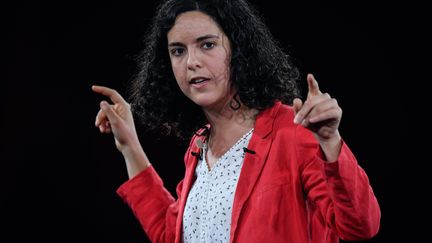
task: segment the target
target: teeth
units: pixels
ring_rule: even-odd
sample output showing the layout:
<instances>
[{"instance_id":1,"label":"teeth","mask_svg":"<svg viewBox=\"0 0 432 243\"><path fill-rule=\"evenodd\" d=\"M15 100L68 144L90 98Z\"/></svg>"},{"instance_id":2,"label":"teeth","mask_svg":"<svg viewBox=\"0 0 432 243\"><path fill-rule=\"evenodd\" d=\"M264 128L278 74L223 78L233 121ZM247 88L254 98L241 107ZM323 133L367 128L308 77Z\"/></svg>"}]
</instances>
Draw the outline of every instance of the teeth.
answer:
<instances>
[{"instance_id":1,"label":"teeth","mask_svg":"<svg viewBox=\"0 0 432 243\"><path fill-rule=\"evenodd\" d=\"M200 83L205 81L205 79L194 79L196 80L192 80L191 83Z\"/></svg>"}]
</instances>

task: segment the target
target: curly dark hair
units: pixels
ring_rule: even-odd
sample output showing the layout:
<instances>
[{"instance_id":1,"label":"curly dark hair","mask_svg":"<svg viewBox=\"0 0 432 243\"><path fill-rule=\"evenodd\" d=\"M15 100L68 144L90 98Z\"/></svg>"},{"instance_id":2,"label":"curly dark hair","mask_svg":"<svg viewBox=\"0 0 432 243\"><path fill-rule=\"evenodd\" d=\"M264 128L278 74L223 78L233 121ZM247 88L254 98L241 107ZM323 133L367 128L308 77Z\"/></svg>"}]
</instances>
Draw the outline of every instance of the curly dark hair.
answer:
<instances>
[{"instance_id":1,"label":"curly dark hair","mask_svg":"<svg viewBox=\"0 0 432 243\"><path fill-rule=\"evenodd\" d=\"M235 96L247 107L262 110L270 107L278 100L284 103L292 104L293 99L299 95L297 84L299 73L296 67L291 63L289 55L280 48L267 27L263 22L254 8L244 0L166 0L160 4L145 39L145 48L138 58L139 70L131 86L131 102L133 111L148 129L163 131L167 134L173 132L180 138L189 138L199 128L207 123L202 109L183 94L177 84L171 66L167 44L167 34L173 26L177 16L182 13L189 11L200 11L210 16L222 29L229 39L231 44L230 83L237 92Z\"/></svg>"}]
</instances>

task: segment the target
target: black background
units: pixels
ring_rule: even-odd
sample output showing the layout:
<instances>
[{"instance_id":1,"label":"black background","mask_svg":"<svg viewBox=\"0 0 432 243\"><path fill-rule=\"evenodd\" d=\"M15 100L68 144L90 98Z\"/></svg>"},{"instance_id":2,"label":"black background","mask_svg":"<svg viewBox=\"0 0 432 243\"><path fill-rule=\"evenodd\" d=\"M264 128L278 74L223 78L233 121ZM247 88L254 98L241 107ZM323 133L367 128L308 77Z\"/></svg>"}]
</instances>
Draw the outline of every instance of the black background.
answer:
<instances>
[{"instance_id":1,"label":"black background","mask_svg":"<svg viewBox=\"0 0 432 243\"><path fill-rule=\"evenodd\" d=\"M24 239L47 240L146 242L147 238L130 210L114 192L128 178L121 154L117 152L111 135L101 135L94 126L94 119L102 97L91 92L92 83L109 86L124 94L136 69L134 58L143 47L142 40L155 8L155 1L96 1L88 2L70 1L51 3L35 1L29 4L20 2L3 6L1 11L5 44L1 46L4 71L1 75L1 90L0 183L2 190L0 196L0 240L19 241ZM404 111L400 90L400 67L397 59L401 51L398 44L400 24L393 9L370 2L340 3L321 1L302 1L298 3L275 2L256 0L255 3L275 37L284 49L290 51L303 75L311 71L320 83L320 89L336 97L344 112L340 130L345 140L356 155L360 164L367 172L382 209L382 222L380 234L368 242L386 242L403 237L409 222L405 221L407 212L403 210L405 185L400 179L402 172L400 121ZM182 160L186 145L171 137L163 138L143 132L139 127L141 141L150 159L172 193L183 175L184 169ZM306 83L303 76L303 92Z\"/></svg>"}]
</instances>

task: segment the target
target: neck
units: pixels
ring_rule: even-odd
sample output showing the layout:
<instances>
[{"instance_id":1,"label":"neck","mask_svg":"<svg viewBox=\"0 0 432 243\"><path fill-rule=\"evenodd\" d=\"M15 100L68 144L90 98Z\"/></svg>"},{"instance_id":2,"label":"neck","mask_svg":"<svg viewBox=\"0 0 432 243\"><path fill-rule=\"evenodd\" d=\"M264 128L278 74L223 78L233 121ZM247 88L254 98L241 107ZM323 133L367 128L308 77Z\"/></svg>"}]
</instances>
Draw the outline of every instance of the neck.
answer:
<instances>
[{"instance_id":1,"label":"neck","mask_svg":"<svg viewBox=\"0 0 432 243\"><path fill-rule=\"evenodd\" d=\"M255 109L251 109L242 104L238 110L233 110L228 104L218 110L214 110L204 109L204 112L211 126L209 139L208 143L213 153L217 156L223 154L226 150L230 146L248 131L254 127L255 120L256 114L259 112Z\"/></svg>"}]
</instances>

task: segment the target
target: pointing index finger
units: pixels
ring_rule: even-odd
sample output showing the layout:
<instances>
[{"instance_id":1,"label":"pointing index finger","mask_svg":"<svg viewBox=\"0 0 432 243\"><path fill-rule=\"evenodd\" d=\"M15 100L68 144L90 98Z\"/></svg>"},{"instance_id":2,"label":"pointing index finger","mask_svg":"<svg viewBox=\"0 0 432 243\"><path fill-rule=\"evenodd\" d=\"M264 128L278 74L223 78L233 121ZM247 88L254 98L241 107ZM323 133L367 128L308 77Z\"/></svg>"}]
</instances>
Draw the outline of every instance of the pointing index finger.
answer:
<instances>
[{"instance_id":1,"label":"pointing index finger","mask_svg":"<svg viewBox=\"0 0 432 243\"><path fill-rule=\"evenodd\" d=\"M93 91L97 93L101 94L110 98L113 103L127 103L123 98L116 90L103 86L93 85L92 88Z\"/></svg>"},{"instance_id":2,"label":"pointing index finger","mask_svg":"<svg viewBox=\"0 0 432 243\"><path fill-rule=\"evenodd\" d=\"M321 94L321 90L320 92L318 83L312 74L308 74L307 76L307 80L308 84L309 95L313 95L313 96Z\"/></svg>"}]
</instances>

